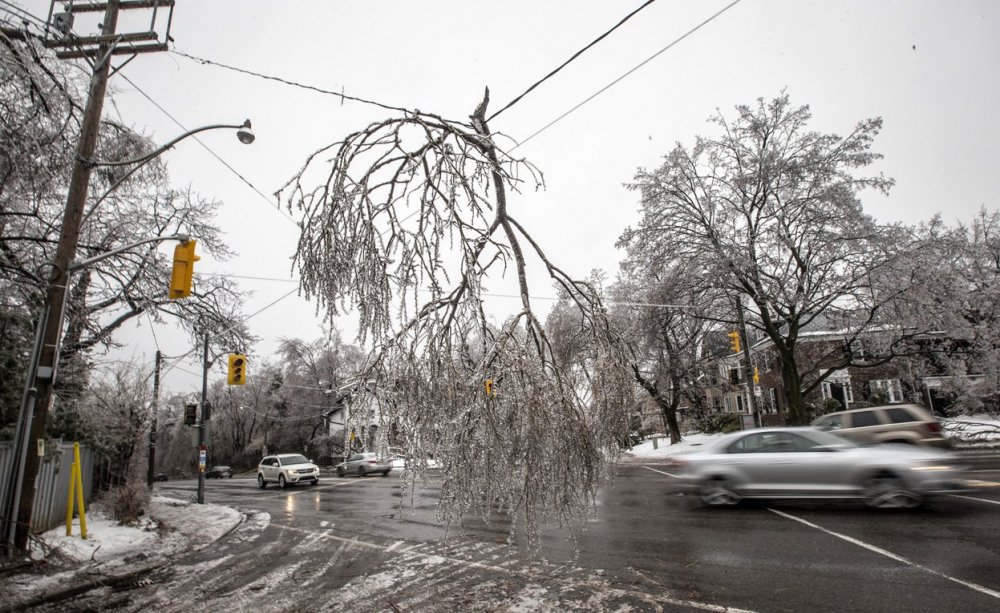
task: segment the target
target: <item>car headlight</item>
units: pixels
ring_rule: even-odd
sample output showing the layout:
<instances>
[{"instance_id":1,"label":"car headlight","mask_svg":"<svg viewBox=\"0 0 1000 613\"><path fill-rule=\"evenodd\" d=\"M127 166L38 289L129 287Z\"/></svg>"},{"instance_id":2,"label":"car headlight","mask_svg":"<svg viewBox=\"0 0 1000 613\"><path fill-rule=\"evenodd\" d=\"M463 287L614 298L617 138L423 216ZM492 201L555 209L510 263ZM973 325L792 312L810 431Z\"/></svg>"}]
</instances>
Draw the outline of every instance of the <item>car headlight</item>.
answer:
<instances>
[{"instance_id":1,"label":"car headlight","mask_svg":"<svg viewBox=\"0 0 1000 613\"><path fill-rule=\"evenodd\" d=\"M939 465L934 464L930 465L913 466L911 470L924 472L943 471L949 471L954 470L954 467L949 465Z\"/></svg>"}]
</instances>

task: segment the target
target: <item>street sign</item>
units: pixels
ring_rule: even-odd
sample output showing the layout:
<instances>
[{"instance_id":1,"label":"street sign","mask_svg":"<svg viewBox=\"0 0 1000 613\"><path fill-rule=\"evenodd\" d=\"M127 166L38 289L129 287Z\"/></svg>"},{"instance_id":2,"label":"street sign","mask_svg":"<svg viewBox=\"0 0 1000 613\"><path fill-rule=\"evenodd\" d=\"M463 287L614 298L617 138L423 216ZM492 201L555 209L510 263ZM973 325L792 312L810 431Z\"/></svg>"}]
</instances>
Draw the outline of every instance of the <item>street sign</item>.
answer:
<instances>
[{"instance_id":1,"label":"street sign","mask_svg":"<svg viewBox=\"0 0 1000 613\"><path fill-rule=\"evenodd\" d=\"M740 417L741 425L741 429L745 430L750 429L754 429L756 426L754 416L753 414L741 414Z\"/></svg>"},{"instance_id":2,"label":"street sign","mask_svg":"<svg viewBox=\"0 0 1000 613\"><path fill-rule=\"evenodd\" d=\"M207 454L207 450L205 446L202 446L199 450L199 472L204 473L206 468Z\"/></svg>"}]
</instances>

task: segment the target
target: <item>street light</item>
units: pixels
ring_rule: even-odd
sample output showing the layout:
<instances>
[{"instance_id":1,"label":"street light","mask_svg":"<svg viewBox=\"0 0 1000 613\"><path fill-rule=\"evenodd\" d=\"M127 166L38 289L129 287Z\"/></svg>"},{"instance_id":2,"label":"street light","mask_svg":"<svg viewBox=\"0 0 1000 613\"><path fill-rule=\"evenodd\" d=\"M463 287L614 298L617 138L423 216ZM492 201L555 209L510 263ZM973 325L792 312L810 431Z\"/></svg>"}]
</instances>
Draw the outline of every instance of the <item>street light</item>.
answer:
<instances>
[{"instance_id":1,"label":"street light","mask_svg":"<svg viewBox=\"0 0 1000 613\"><path fill-rule=\"evenodd\" d=\"M148 154L136 159L112 162L102 162L90 159L96 144L100 104L94 104L93 90L87 111L88 120L81 132L80 142L69 186L67 202L46 295L36 331L35 344L27 370L24 391L15 433L14 458L6 500L1 501L0 511L7 522L0 537L20 549L26 549L30 530L39 460L37 455L27 453L43 435L55 380L67 288L70 274L84 265L73 265L83 221L91 169L100 166L134 166L94 203L95 207L140 168L185 138L204 131L216 129L235 129L240 143L253 143L254 137L249 119L239 125L213 124L188 131ZM99 98L103 99L103 87L96 87ZM87 264L102 258L92 258Z\"/></svg>"}]
</instances>

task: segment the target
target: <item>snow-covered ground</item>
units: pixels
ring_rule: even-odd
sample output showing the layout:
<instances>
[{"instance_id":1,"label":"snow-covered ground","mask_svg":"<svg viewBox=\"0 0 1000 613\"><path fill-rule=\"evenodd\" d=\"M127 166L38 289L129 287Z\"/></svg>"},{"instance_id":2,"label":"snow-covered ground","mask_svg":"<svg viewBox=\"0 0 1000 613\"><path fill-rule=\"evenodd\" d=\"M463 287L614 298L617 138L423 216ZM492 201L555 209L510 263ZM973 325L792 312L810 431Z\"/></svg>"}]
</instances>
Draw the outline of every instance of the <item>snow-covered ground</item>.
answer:
<instances>
[{"instance_id":1,"label":"snow-covered ground","mask_svg":"<svg viewBox=\"0 0 1000 613\"><path fill-rule=\"evenodd\" d=\"M212 504L201 504L155 495L151 501L150 516L142 519L136 526L123 526L107 515L98 503L86 511L87 539L82 539L79 518L73 518L72 536L67 536L64 525L39 535L41 543L33 545L32 558L44 562L28 572L8 577L0 587L0 603L24 603L49 593L66 589L90 577L112 575L125 572L137 564L153 564L181 551L189 551L213 542L240 524L244 516L233 508Z\"/></svg>"}]
</instances>

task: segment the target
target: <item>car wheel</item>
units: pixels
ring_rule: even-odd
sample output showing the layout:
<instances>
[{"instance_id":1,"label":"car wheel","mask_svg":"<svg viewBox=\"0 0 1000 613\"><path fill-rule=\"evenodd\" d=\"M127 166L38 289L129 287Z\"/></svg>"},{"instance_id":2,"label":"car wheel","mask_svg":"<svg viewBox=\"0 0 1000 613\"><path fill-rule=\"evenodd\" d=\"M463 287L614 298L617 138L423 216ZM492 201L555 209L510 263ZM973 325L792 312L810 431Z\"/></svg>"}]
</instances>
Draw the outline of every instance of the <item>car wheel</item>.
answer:
<instances>
[{"instance_id":1,"label":"car wheel","mask_svg":"<svg viewBox=\"0 0 1000 613\"><path fill-rule=\"evenodd\" d=\"M262 474L258 474L257 479L257 484L259 489L265 489L267 484Z\"/></svg>"},{"instance_id":2,"label":"car wheel","mask_svg":"<svg viewBox=\"0 0 1000 613\"><path fill-rule=\"evenodd\" d=\"M387 477L390 471L391 470L386 470L382 472L382 476L385 477Z\"/></svg>"},{"instance_id":3,"label":"car wheel","mask_svg":"<svg viewBox=\"0 0 1000 613\"><path fill-rule=\"evenodd\" d=\"M867 505L872 508L887 509L908 509L922 505L922 498L907 487L904 481L897 476L889 472L882 472L867 478L863 484L863 496Z\"/></svg>"},{"instance_id":4,"label":"car wheel","mask_svg":"<svg viewBox=\"0 0 1000 613\"><path fill-rule=\"evenodd\" d=\"M367 471L366 469L363 465L358 467L358 475L363 478L367 476Z\"/></svg>"},{"instance_id":5,"label":"car wheel","mask_svg":"<svg viewBox=\"0 0 1000 613\"><path fill-rule=\"evenodd\" d=\"M723 477L714 477L705 481L700 488L700 497L703 503L708 506L720 507L725 506L734 506L740 503L741 497L733 491L732 486L729 480Z\"/></svg>"},{"instance_id":6,"label":"car wheel","mask_svg":"<svg viewBox=\"0 0 1000 613\"><path fill-rule=\"evenodd\" d=\"M338 467L337 470L337 476L342 478L346 476L346 472L344 468L342 467Z\"/></svg>"},{"instance_id":7,"label":"car wheel","mask_svg":"<svg viewBox=\"0 0 1000 613\"><path fill-rule=\"evenodd\" d=\"M228 476L229 479L233 478L233 476L234 475L230 474Z\"/></svg>"},{"instance_id":8,"label":"car wheel","mask_svg":"<svg viewBox=\"0 0 1000 613\"><path fill-rule=\"evenodd\" d=\"M286 489L287 485L287 483L284 474L280 474L278 480L278 485L280 489Z\"/></svg>"}]
</instances>

